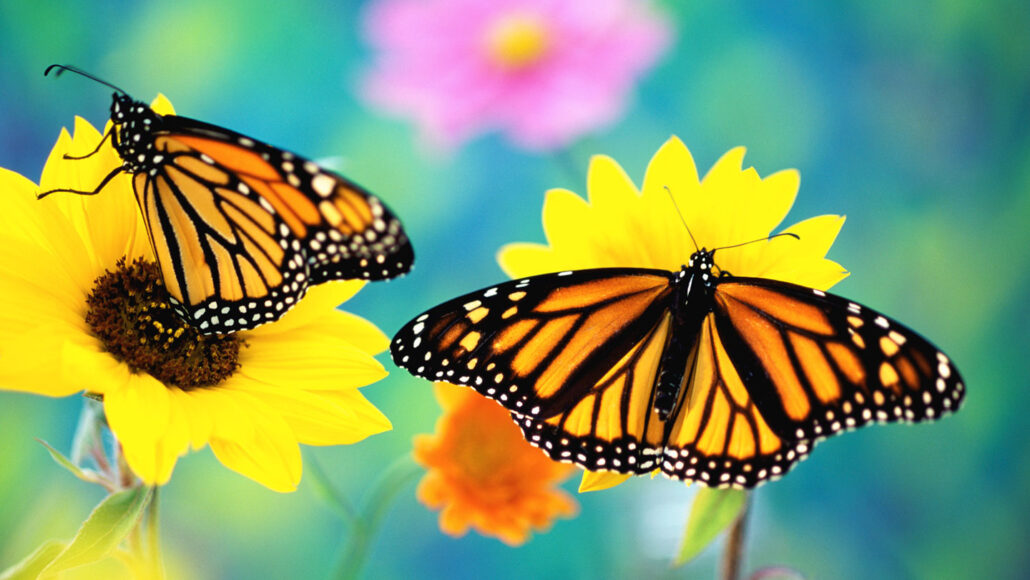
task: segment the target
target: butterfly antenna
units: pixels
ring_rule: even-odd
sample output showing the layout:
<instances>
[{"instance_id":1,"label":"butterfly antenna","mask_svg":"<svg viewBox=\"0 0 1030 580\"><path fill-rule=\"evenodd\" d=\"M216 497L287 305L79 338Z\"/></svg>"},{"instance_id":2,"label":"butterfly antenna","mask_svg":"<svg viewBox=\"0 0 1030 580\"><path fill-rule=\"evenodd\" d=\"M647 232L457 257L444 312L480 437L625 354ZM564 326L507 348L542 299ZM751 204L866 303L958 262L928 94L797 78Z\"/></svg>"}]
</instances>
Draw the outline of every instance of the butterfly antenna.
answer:
<instances>
[{"instance_id":1,"label":"butterfly antenna","mask_svg":"<svg viewBox=\"0 0 1030 580\"><path fill-rule=\"evenodd\" d=\"M72 72L79 75L90 79L113 89L119 93L127 96L126 92L118 87L76 67L70 65L52 64L44 71L44 76L48 76L51 70L57 69L55 73L56 78L66 71Z\"/></svg>"},{"instance_id":2,"label":"butterfly antenna","mask_svg":"<svg viewBox=\"0 0 1030 580\"><path fill-rule=\"evenodd\" d=\"M796 234L788 232L780 233L757 239L745 242L713 249L712 251L734 248L757 242L765 241L769 241L776 238L784 236L788 236L800 241L800 237Z\"/></svg>"},{"instance_id":3,"label":"butterfly antenna","mask_svg":"<svg viewBox=\"0 0 1030 580\"><path fill-rule=\"evenodd\" d=\"M664 188L667 192L676 212L688 233L691 240L695 247L695 251L701 250L694 238L690 229L676 202L669 186L665 185Z\"/></svg>"}]
</instances>

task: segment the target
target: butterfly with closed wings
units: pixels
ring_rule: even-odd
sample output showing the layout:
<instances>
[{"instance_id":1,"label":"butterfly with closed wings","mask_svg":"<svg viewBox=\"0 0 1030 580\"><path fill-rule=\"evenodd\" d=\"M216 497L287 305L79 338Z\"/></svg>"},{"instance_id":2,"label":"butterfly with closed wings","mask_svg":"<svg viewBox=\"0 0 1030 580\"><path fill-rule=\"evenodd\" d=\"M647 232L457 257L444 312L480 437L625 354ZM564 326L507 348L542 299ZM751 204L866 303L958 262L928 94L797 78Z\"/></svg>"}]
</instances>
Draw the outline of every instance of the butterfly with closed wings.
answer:
<instances>
[{"instance_id":1,"label":"butterfly with closed wings","mask_svg":"<svg viewBox=\"0 0 1030 580\"><path fill-rule=\"evenodd\" d=\"M715 265L715 252L701 248L679 272L639 268L607 268L560 272L505 282L444 303L412 319L395 335L390 348L395 363L418 377L468 386L506 407L529 441L554 459L597 471L643 474L659 470L668 477L718 487L750 488L783 475L825 437L873 423L929 421L958 409L964 397L963 380L947 356L915 332L876 311L827 292L770 279L732 276Z\"/></svg>"},{"instance_id":2,"label":"butterfly with closed wings","mask_svg":"<svg viewBox=\"0 0 1030 580\"><path fill-rule=\"evenodd\" d=\"M348 279L383 280L406 274L413 265L414 251L398 219L379 199L351 181L304 158L227 129L185 117L159 114L114 86L71 66L53 65L46 70L71 71L115 89L110 115L113 126L91 155L110 138L123 163L111 171L92 191L58 189L40 193L39 198L61 191L90 195L99 193L113 178L123 173L131 175L133 189L172 305L176 312L204 334L237 332L277 320L303 297L308 287L331 280Z\"/></svg>"}]
</instances>

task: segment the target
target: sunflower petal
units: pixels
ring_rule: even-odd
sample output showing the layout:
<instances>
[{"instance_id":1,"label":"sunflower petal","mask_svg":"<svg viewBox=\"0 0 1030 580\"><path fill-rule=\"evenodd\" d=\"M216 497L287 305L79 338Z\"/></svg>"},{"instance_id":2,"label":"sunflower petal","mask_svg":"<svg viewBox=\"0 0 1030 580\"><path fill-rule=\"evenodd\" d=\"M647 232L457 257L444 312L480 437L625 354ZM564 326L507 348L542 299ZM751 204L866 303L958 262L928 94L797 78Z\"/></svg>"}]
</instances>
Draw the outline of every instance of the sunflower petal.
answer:
<instances>
[{"instance_id":1,"label":"sunflower petal","mask_svg":"<svg viewBox=\"0 0 1030 580\"><path fill-rule=\"evenodd\" d=\"M230 405L235 405L239 412L234 417L222 412L217 414L210 446L216 457L225 466L275 491L290 492L295 490L301 476L301 454L295 438L287 423L262 402L257 401L246 393L228 392L224 389L211 389L205 399L223 409Z\"/></svg>"},{"instance_id":2,"label":"sunflower petal","mask_svg":"<svg viewBox=\"0 0 1030 580\"><path fill-rule=\"evenodd\" d=\"M0 388L7 390L29 392L45 396L56 397L68 396L83 390L83 375L54 371L62 369L63 351L68 331L66 326L58 324L45 324L19 333L15 336L5 336L0 342L0 359L3 363L0 367Z\"/></svg>"},{"instance_id":3,"label":"sunflower petal","mask_svg":"<svg viewBox=\"0 0 1030 580\"><path fill-rule=\"evenodd\" d=\"M136 373L124 387L104 393L104 406L110 428L121 444L126 460L133 471L148 485L160 485L168 482L178 457L186 452L189 440L187 431L182 424L181 411L178 406L173 407L167 387L149 375Z\"/></svg>"},{"instance_id":4,"label":"sunflower petal","mask_svg":"<svg viewBox=\"0 0 1030 580\"><path fill-rule=\"evenodd\" d=\"M356 389L313 392L294 389L287 390L255 382L242 380L233 383L233 388L252 393L280 415L291 428L298 442L310 445L334 445L355 443L372 435L390 430L392 426L389 420Z\"/></svg>"},{"instance_id":5,"label":"sunflower petal","mask_svg":"<svg viewBox=\"0 0 1030 580\"><path fill-rule=\"evenodd\" d=\"M586 217L590 215L591 209L588 203L582 198L570 191L563 189L553 189L548 191L545 197L543 212L544 228L549 243L552 248L557 247L561 248L562 252L573 259L580 257L589 252L590 247L587 238L590 232L580 227Z\"/></svg>"},{"instance_id":6,"label":"sunflower petal","mask_svg":"<svg viewBox=\"0 0 1030 580\"><path fill-rule=\"evenodd\" d=\"M240 354L241 369L237 372L242 376L284 388L315 390L337 390L361 387L380 380L388 374L382 365L367 353L353 346L343 338L326 336L318 332L308 333L302 327L291 332L274 334L275 340L253 340Z\"/></svg>"},{"instance_id":7,"label":"sunflower petal","mask_svg":"<svg viewBox=\"0 0 1030 580\"><path fill-rule=\"evenodd\" d=\"M504 245L496 256L502 270L511 278L521 278L551 272L559 271L568 268L568 264L561 259L549 246L533 243L512 243Z\"/></svg>"},{"instance_id":8,"label":"sunflower petal","mask_svg":"<svg viewBox=\"0 0 1030 580\"><path fill-rule=\"evenodd\" d=\"M845 220L844 216L825 215L811 218L788 227L783 231L798 235L799 240L783 237L770 241L763 255L763 263L751 269L761 276L786 281L819 289L826 290L847 276L848 272L837 263L824 257L837 236Z\"/></svg>"},{"instance_id":9,"label":"sunflower petal","mask_svg":"<svg viewBox=\"0 0 1030 580\"><path fill-rule=\"evenodd\" d=\"M362 280L331 281L309 288L303 299L274 324L267 324L246 332L251 336L280 334L316 322L325 316L326 311L334 309L351 298L365 286L366 282Z\"/></svg>"},{"instance_id":10,"label":"sunflower petal","mask_svg":"<svg viewBox=\"0 0 1030 580\"><path fill-rule=\"evenodd\" d=\"M181 409L186 421L186 426L190 447L195 450L201 449L207 445L212 435L215 419L212 413L213 409L218 414L219 409L214 409L203 400L207 389L201 389L186 391L179 389L170 389L170 394L175 408Z\"/></svg>"},{"instance_id":11,"label":"sunflower petal","mask_svg":"<svg viewBox=\"0 0 1030 580\"><path fill-rule=\"evenodd\" d=\"M700 182L693 157L682 141L676 137L671 137L660 148L652 158L646 169L643 186L643 198L651 203L668 197L670 190L681 204L681 211L686 211L700 202Z\"/></svg>"},{"instance_id":12,"label":"sunflower petal","mask_svg":"<svg viewBox=\"0 0 1030 580\"><path fill-rule=\"evenodd\" d=\"M578 490L581 493L593 491L599 491L611 488L621 484L634 475L609 472L604 472L584 471Z\"/></svg>"},{"instance_id":13,"label":"sunflower petal","mask_svg":"<svg viewBox=\"0 0 1030 580\"><path fill-rule=\"evenodd\" d=\"M639 194L635 185L620 165L613 158L603 155L596 155L591 158L588 169L587 186L590 206L596 210L607 211L635 201Z\"/></svg>"},{"instance_id":14,"label":"sunflower petal","mask_svg":"<svg viewBox=\"0 0 1030 580\"><path fill-rule=\"evenodd\" d=\"M343 340L355 348L367 354L372 355L382 352L389 346L389 338L377 327L366 319L351 313L340 310L324 309L318 319L311 321L291 333L291 336L298 336L302 334L306 340L318 341L323 340Z\"/></svg>"},{"instance_id":15,"label":"sunflower petal","mask_svg":"<svg viewBox=\"0 0 1030 580\"><path fill-rule=\"evenodd\" d=\"M78 389L101 394L122 390L128 384L135 380L134 375L126 365L104 350L97 340L92 336L83 334L77 335L68 332L64 332L56 335L65 337L60 350L61 360L57 367L62 370L61 375L67 382L78 385Z\"/></svg>"}]
</instances>

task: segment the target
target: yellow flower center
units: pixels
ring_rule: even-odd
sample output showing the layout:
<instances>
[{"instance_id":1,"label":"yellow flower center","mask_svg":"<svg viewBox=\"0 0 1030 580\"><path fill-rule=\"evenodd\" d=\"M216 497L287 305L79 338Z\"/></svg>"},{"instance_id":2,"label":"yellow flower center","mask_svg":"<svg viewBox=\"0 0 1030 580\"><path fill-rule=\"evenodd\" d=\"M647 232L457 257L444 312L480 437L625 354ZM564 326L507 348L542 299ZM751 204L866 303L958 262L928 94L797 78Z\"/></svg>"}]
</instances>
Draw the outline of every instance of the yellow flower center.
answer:
<instances>
[{"instance_id":1,"label":"yellow flower center","mask_svg":"<svg viewBox=\"0 0 1030 580\"><path fill-rule=\"evenodd\" d=\"M524 14L510 14L502 17L488 27L486 38L487 51L491 61L505 69L514 70L524 69L540 61L546 54L550 46L550 38L544 21L537 16Z\"/></svg>"},{"instance_id":2,"label":"yellow flower center","mask_svg":"<svg viewBox=\"0 0 1030 580\"><path fill-rule=\"evenodd\" d=\"M128 265L124 258L118 261L116 271L106 272L95 280L93 289L87 299L88 308L85 320L107 351L129 366L133 372L146 372L165 384L187 389L216 385L229 377L239 366L239 349L244 342L235 335L203 335L187 324L174 312L163 284L159 267L154 263L140 258Z\"/></svg>"}]
</instances>

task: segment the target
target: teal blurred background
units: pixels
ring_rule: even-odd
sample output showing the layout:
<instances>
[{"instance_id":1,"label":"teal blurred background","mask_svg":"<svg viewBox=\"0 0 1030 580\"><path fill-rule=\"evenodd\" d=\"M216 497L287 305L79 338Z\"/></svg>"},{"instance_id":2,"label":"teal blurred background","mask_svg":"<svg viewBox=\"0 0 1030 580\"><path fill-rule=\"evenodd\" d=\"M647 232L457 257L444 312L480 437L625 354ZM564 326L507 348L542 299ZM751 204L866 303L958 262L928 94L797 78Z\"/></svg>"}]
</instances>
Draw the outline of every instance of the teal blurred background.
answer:
<instances>
[{"instance_id":1,"label":"teal blurred background","mask_svg":"<svg viewBox=\"0 0 1030 580\"><path fill-rule=\"evenodd\" d=\"M1030 571L1030 438L1027 425L1030 391L1030 5L1023 0L985 2L868 0L827 3L668 1L658 4L675 29L675 44L644 82L622 121L572 148L576 176L550 155L524 153L497 136L479 138L446 157L417 146L410 124L380 115L357 97L358 80L370 59L360 31L363 2L207 2L14 2L0 2L0 164L36 180L59 131L78 114L101 126L107 118L110 91L75 77L44 78L41 71L50 63L74 63L146 100L163 91L181 113L234 129L313 158L337 160L340 170L384 197L403 219L419 254L413 275L366 289L345 308L369 318L390 335L415 313L445 299L504 278L494 254L507 241L543 241L540 215L545 189L562 186L584 194L586 161L594 152L612 155L639 184L649 158L672 133L685 140L702 172L731 146L748 146L746 161L763 175L794 166L802 175L801 192L787 222L825 213L846 213L848 220L830 255L853 273L834 290L897 317L930 337L956 360L966 379L969 397L960 413L933 425L872 427L828 441L788 477L757 491L746 549L746 570L774 564L796 568L810 578L1025 578ZM456 540L438 532L437 515L416 502L411 484L391 509L365 571L368 578L712 577L719 546L681 570L669 568L695 490L667 480L639 478L611 491L579 495L581 513L516 549L473 533ZM305 480L296 494L279 495L222 468L207 450L183 458L162 494L162 528L170 567L187 578L327 577L346 532ZM70 537L101 494L57 468L33 436L67 449L82 401L0 393L0 569L20 559L47 537ZM432 431L439 410L428 384L395 369L384 354L391 377L363 391L392 419L395 429L355 446L306 449L351 498L360 498L374 477L409 448L413 434Z\"/></svg>"}]
</instances>

